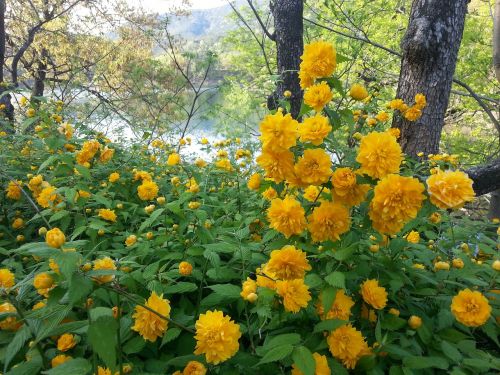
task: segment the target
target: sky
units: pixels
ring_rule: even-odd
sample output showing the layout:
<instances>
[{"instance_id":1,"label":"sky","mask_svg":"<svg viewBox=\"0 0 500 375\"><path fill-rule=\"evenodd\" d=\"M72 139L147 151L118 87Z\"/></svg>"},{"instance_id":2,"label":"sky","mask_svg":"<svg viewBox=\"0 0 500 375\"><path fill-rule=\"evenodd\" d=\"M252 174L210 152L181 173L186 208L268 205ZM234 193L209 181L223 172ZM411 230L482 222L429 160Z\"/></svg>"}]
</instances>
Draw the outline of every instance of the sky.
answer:
<instances>
[{"instance_id":1,"label":"sky","mask_svg":"<svg viewBox=\"0 0 500 375\"><path fill-rule=\"evenodd\" d=\"M182 4L182 0L128 0L129 4L136 6L141 4L146 9L151 11L160 13L168 11L172 5L177 5ZM218 7L227 4L227 0L191 0L192 9L208 9Z\"/></svg>"}]
</instances>

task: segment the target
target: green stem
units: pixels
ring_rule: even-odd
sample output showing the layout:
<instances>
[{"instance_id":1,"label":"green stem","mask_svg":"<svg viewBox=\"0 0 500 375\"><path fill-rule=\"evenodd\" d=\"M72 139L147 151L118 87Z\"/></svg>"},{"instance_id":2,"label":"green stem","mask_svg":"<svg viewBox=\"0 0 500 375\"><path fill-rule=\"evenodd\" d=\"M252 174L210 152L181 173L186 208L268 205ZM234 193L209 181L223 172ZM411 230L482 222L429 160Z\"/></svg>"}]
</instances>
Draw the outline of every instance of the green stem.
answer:
<instances>
[{"instance_id":1,"label":"green stem","mask_svg":"<svg viewBox=\"0 0 500 375\"><path fill-rule=\"evenodd\" d=\"M123 356L121 342L121 335L120 333L121 329L120 325L121 317L121 305L120 294L116 292L117 298L117 321L118 325L117 336L117 341L118 345L117 345L119 372L120 375L123 375Z\"/></svg>"},{"instance_id":2,"label":"green stem","mask_svg":"<svg viewBox=\"0 0 500 375\"><path fill-rule=\"evenodd\" d=\"M29 325L27 320L21 307L17 302L17 300L13 299L11 295L7 294L7 298L12 305L16 308L17 313L21 319L25 323L29 330L32 338L35 342L35 346L40 355L40 356L42 360L43 368L45 369L49 368L47 359L45 357L43 353L43 351L40 344L36 339L36 334L34 329Z\"/></svg>"}]
</instances>

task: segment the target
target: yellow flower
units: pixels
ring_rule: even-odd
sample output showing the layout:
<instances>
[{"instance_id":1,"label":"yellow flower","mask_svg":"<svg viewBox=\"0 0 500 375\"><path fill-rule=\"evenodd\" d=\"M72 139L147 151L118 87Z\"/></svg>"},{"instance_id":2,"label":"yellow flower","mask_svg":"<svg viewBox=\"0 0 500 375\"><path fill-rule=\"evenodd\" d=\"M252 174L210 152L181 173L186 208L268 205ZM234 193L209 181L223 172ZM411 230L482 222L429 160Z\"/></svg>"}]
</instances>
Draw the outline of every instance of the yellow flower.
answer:
<instances>
[{"instance_id":1,"label":"yellow flower","mask_svg":"<svg viewBox=\"0 0 500 375\"><path fill-rule=\"evenodd\" d=\"M139 305L135 307L135 311L132 317L135 321L132 330L136 331L146 340L153 342L155 342L158 337L162 337L167 329L168 321L143 307ZM171 308L168 300L163 299L163 294L159 296L153 291L145 304L148 307L164 317L170 317Z\"/></svg>"},{"instance_id":2,"label":"yellow flower","mask_svg":"<svg viewBox=\"0 0 500 375\"><path fill-rule=\"evenodd\" d=\"M120 178L120 174L116 172L114 172L110 174L108 179L109 181L109 182L113 183L117 182Z\"/></svg>"},{"instance_id":3,"label":"yellow flower","mask_svg":"<svg viewBox=\"0 0 500 375\"><path fill-rule=\"evenodd\" d=\"M107 147L105 147L101 152L100 157L100 161L104 163L109 162L107 161L111 160L114 155L115 150Z\"/></svg>"},{"instance_id":4,"label":"yellow flower","mask_svg":"<svg viewBox=\"0 0 500 375\"><path fill-rule=\"evenodd\" d=\"M143 181L152 181L152 177L150 173L145 171L135 171L133 180L136 181L140 180Z\"/></svg>"},{"instance_id":5,"label":"yellow flower","mask_svg":"<svg viewBox=\"0 0 500 375\"><path fill-rule=\"evenodd\" d=\"M112 222L116 222L117 216L114 211L115 210L107 209L99 209L99 217L103 218L105 220Z\"/></svg>"},{"instance_id":6,"label":"yellow flower","mask_svg":"<svg viewBox=\"0 0 500 375\"><path fill-rule=\"evenodd\" d=\"M385 122L389 120L389 116L387 112L384 111L380 111L375 117L377 121L384 122Z\"/></svg>"},{"instance_id":7,"label":"yellow flower","mask_svg":"<svg viewBox=\"0 0 500 375\"><path fill-rule=\"evenodd\" d=\"M93 158L100 148L100 143L96 140L90 140L92 141L87 141L83 143L82 149L78 152L76 156L76 160L78 164L83 165L88 162Z\"/></svg>"},{"instance_id":8,"label":"yellow flower","mask_svg":"<svg viewBox=\"0 0 500 375\"><path fill-rule=\"evenodd\" d=\"M471 291L469 288L461 291L455 296L452 298L451 311L457 320L464 325L470 327L478 327L486 323L490 316L492 309L484 295L477 291Z\"/></svg>"},{"instance_id":9,"label":"yellow flower","mask_svg":"<svg viewBox=\"0 0 500 375\"><path fill-rule=\"evenodd\" d=\"M356 159L361 165L361 171L371 177L378 179L382 178L388 174L398 172L402 161L403 160L401 148L393 136L385 132L373 132L362 138Z\"/></svg>"},{"instance_id":10,"label":"yellow flower","mask_svg":"<svg viewBox=\"0 0 500 375\"><path fill-rule=\"evenodd\" d=\"M455 268L460 269L464 268L464 263L462 259L460 258L456 258L452 260L452 266Z\"/></svg>"},{"instance_id":11,"label":"yellow flower","mask_svg":"<svg viewBox=\"0 0 500 375\"><path fill-rule=\"evenodd\" d=\"M306 226L305 213L304 209L296 199L290 196L286 196L283 200L278 198L272 200L269 208L267 212L267 216L270 223L270 227L283 234L288 238L293 235L302 233Z\"/></svg>"},{"instance_id":12,"label":"yellow flower","mask_svg":"<svg viewBox=\"0 0 500 375\"><path fill-rule=\"evenodd\" d=\"M195 210L193 209L198 209L201 205L201 203L196 201L191 201L193 202L189 202L188 205L189 208Z\"/></svg>"},{"instance_id":13,"label":"yellow flower","mask_svg":"<svg viewBox=\"0 0 500 375\"><path fill-rule=\"evenodd\" d=\"M171 153L168 157L167 161L167 165L171 166L178 165L180 162L181 161L180 156L178 153Z\"/></svg>"},{"instance_id":14,"label":"yellow flower","mask_svg":"<svg viewBox=\"0 0 500 375\"><path fill-rule=\"evenodd\" d=\"M260 174L256 173L255 173L251 175L247 183L247 187L252 190L255 190L259 189L261 182L261 178Z\"/></svg>"},{"instance_id":15,"label":"yellow flower","mask_svg":"<svg viewBox=\"0 0 500 375\"><path fill-rule=\"evenodd\" d=\"M303 279L296 279L292 280L286 280L282 281L280 280L276 282L276 291L279 296L283 298L283 303L285 310L291 312L296 313L302 308L307 307L308 303L311 299L311 296L307 285L305 284Z\"/></svg>"},{"instance_id":16,"label":"yellow flower","mask_svg":"<svg viewBox=\"0 0 500 375\"><path fill-rule=\"evenodd\" d=\"M300 70L299 73L299 75L300 85L302 89L305 89L313 85L314 83L314 77L312 77L309 73L304 70Z\"/></svg>"},{"instance_id":17,"label":"yellow flower","mask_svg":"<svg viewBox=\"0 0 500 375\"><path fill-rule=\"evenodd\" d=\"M186 366L183 371L182 375L204 375L208 372L207 371L206 367L201 363L197 361L190 361Z\"/></svg>"},{"instance_id":18,"label":"yellow flower","mask_svg":"<svg viewBox=\"0 0 500 375\"><path fill-rule=\"evenodd\" d=\"M347 167L337 168L334 173L333 172L331 181L334 188L334 201L338 202L350 207L352 206L359 205L365 198L366 194L371 187L367 184L362 184L358 185L356 181L356 175L352 169Z\"/></svg>"},{"instance_id":19,"label":"yellow flower","mask_svg":"<svg viewBox=\"0 0 500 375\"><path fill-rule=\"evenodd\" d=\"M204 160L200 158L197 158L195 161L195 165L200 168L202 168L206 166L207 164L208 163Z\"/></svg>"},{"instance_id":20,"label":"yellow flower","mask_svg":"<svg viewBox=\"0 0 500 375\"><path fill-rule=\"evenodd\" d=\"M57 227L50 230L46 233L46 241L47 245L53 248L60 248L66 241L65 234Z\"/></svg>"},{"instance_id":21,"label":"yellow flower","mask_svg":"<svg viewBox=\"0 0 500 375\"><path fill-rule=\"evenodd\" d=\"M98 365L98 370L97 375L119 375L118 371L113 374L110 369L99 366Z\"/></svg>"},{"instance_id":22,"label":"yellow flower","mask_svg":"<svg viewBox=\"0 0 500 375\"><path fill-rule=\"evenodd\" d=\"M186 261L182 261L179 265L179 274L181 274L183 276L188 276L192 273L193 267L190 263Z\"/></svg>"},{"instance_id":23,"label":"yellow flower","mask_svg":"<svg viewBox=\"0 0 500 375\"><path fill-rule=\"evenodd\" d=\"M133 235L129 235L126 239L125 241L125 245L128 247L133 246L137 241L137 236Z\"/></svg>"},{"instance_id":24,"label":"yellow flower","mask_svg":"<svg viewBox=\"0 0 500 375\"><path fill-rule=\"evenodd\" d=\"M274 182L279 183L284 180L289 179L294 173L294 157L293 153L287 150L281 151L263 151L261 155L257 157L256 162L257 160L258 165L263 168L266 173L265 177L273 180Z\"/></svg>"},{"instance_id":25,"label":"yellow flower","mask_svg":"<svg viewBox=\"0 0 500 375\"><path fill-rule=\"evenodd\" d=\"M51 360L51 364L52 368L56 367L72 359L72 358L73 357L62 354L56 356Z\"/></svg>"},{"instance_id":26,"label":"yellow flower","mask_svg":"<svg viewBox=\"0 0 500 375\"><path fill-rule=\"evenodd\" d=\"M12 287L15 283L15 277L13 273L8 269L3 268L5 269L0 269L0 288L4 288L7 289Z\"/></svg>"},{"instance_id":27,"label":"yellow flower","mask_svg":"<svg viewBox=\"0 0 500 375\"><path fill-rule=\"evenodd\" d=\"M257 289L257 285L256 281L248 277L247 278L242 284L242 290L240 294L241 297L246 300L248 299L249 295L254 294L256 293Z\"/></svg>"},{"instance_id":28,"label":"yellow flower","mask_svg":"<svg viewBox=\"0 0 500 375\"><path fill-rule=\"evenodd\" d=\"M276 198L278 195L275 189L271 187L268 187L262 194L263 198L270 201Z\"/></svg>"},{"instance_id":29,"label":"yellow flower","mask_svg":"<svg viewBox=\"0 0 500 375\"><path fill-rule=\"evenodd\" d=\"M429 217L429 221L430 221L435 224L438 224L441 220L441 215L437 212L433 212Z\"/></svg>"},{"instance_id":30,"label":"yellow flower","mask_svg":"<svg viewBox=\"0 0 500 375\"><path fill-rule=\"evenodd\" d=\"M229 159L227 158L221 158L221 159L215 162L215 166L220 169L225 170L229 172L233 170L233 168Z\"/></svg>"},{"instance_id":31,"label":"yellow flower","mask_svg":"<svg viewBox=\"0 0 500 375\"><path fill-rule=\"evenodd\" d=\"M8 316L8 317L1 320L0 321L0 329L2 330L6 330L15 331L21 327L22 323L21 323L17 320L16 316ZM7 302L0 304L0 314L7 313L16 313L17 311L15 307L11 304Z\"/></svg>"},{"instance_id":32,"label":"yellow flower","mask_svg":"<svg viewBox=\"0 0 500 375\"><path fill-rule=\"evenodd\" d=\"M426 98L423 94L419 93L415 95L415 107L419 109L421 109L425 108L427 104L426 102Z\"/></svg>"},{"instance_id":33,"label":"yellow flower","mask_svg":"<svg viewBox=\"0 0 500 375\"><path fill-rule=\"evenodd\" d=\"M305 45L303 54L301 57L300 72L313 79L331 76L335 70L336 66L336 52L332 44L322 41L317 41Z\"/></svg>"},{"instance_id":34,"label":"yellow flower","mask_svg":"<svg viewBox=\"0 0 500 375\"><path fill-rule=\"evenodd\" d=\"M267 151L275 151L286 150L296 145L296 141L298 134L298 122L289 114L284 115L280 110L274 114L266 116L260 124L261 140L263 149Z\"/></svg>"},{"instance_id":35,"label":"yellow flower","mask_svg":"<svg viewBox=\"0 0 500 375\"><path fill-rule=\"evenodd\" d=\"M313 212L308 217L308 229L314 242L321 242L327 240L336 241L340 239L340 235L348 231L351 225L351 221L348 209L341 204L328 201L323 201L319 207L314 208Z\"/></svg>"},{"instance_id":36,"label":"yellow flower","mask_svg":"<svg viewBox=\"0 0 500 375\"><path fill-rule=\"evenodd\" d=\"M328 181L330 176L332 173L330 156L322 149L306 149L302 156L294 167L295 174L300 177L302 183L310 185L320 185Z\"/></svg>"},{"instance_id":37,"label":"yellow flower","mask_svg":"<svg viewBox=\"0 0 500 375\"><path fill-rule=\"evenodd\" d=\"M95 271L104 270L102 271L109 270L117 270L116 266L114 262L111 258L107 257L100 259L94 261L93 270ZM101 276L97 276L93 278L99 283L107 283L113 280L114 279L114 275L105 275Z\"/></svg>"},{"instance_id":38,"label":"yellow flower","mask_svg":"<svg viewBox=\"0 0 500 375\"><path fill-rule=\"evenodd\" d=\"M13 229L18 229L22 228L24 224L24 220L21 218L17 218L13 221L12 226Z\"/></svg>"},{"instance_id":39,"label":"yellow flower","mask_svg":"<svg viewBox=\"0 0 500 375\"><path fill-rule=\"evenodd\" d=\"M387 293L384 287L379 286L378 281L374 279L366 280L361 286L361 294L364 301L370 305L375 309L382 309L386 306L387 302Z\"/></svg>"},{"instance_id":40,"label":"yellow flower","mask_svg":"<svg viewBox=\"0 0 500 375\"><path fill-rule=\"evenodd\" d=\"M40 193L37 198L37 201L40 206L44 208L49 208L49 207L57 205L59 203L60 199L56 192L56 188L52 186L48 186L43 189Z\"/></svg>"},{"instance_id":41,"label":"yellow flower","mask_svg":"<svg viewBox=\"0 0 500 375\"><path fill-rule=\"evenodd\" d=\"M448 271L450 268L450 264L447 262L443 261L439 261L434 264L434 270L436 271L443 270Z\"/></svg>"},{"instance_id":42,"label":"yellow flower","mask_svg":"<svg viewBox=\"0 0 500 375\"><path fill-rule=\"evenodd\" d=\"M305 189L304 190L303 196L306 200L310 202L314 202L317 200L320 193L320 189L312 184Z\"/></svg>"},{"instance_id":43,"label":"yellow flower","mask_svg":"<svg viewBox=\"0 0 500 375\"><path fill-rule=\"evenodd\" d=\"M313 352L313 357L315 361L315 370L314 375L331 375L331 371L328 364L326 356L320 354L315 352L314 354ZM302 371L300 370L296 364L293 364L292 367L291 375L304 375Z\"/></svg>"},{"instance_id":44,"label":"yellow flower","mask_svg":"<svg viewBox=\"0 0 500 375\"><path fill-rule=\"evenodd\" d=\"M62 335L61 335L57 341L57 349L60 351L65 352L76 346L75 336L72 334L66 333Z\"/></svg>"},{"instance_id":45,"label":"yellow flower","mask_svg":"<svg viewBox=\"0 0 500 375\"><path fill-rule=\"evenodd\" d=\"M394 308L390 308L388 312L389 314L399 317L400 313L400 311L399 310Z\"/></svg>"},{"instance_id":46,"label":"yellow flower","mask_svg":"<svg viewBox=\"0 0 500 375\"><path fill-rule=\"evenodd\" d=\"M422 324L422 320L419 316L413 315L408 319L408 324L411 328L415 330L419 328Z\"/></svg>"},{"instance_id":47,"label":"yellow flower","mask_svg":"<svg viewBox=\"0 0 500 375\"><path fill-rule=\"evenodd\" d=\"M239 347L238 341L241 336L240 328L238 324L234 323L229 316L225 316L222 311L208 311L204 314L201 314L195 324L196 332L195 338L197 342L194 354L199 355L204 354L207 362L216 365L227 360L234 355L238 351Z\"/></svg>"},{"instance_id":48,"label":"yellow flower","mask_svg":"<svg viewBox=\"0 0 500 375\"><path fill-rule=\"evenodd\" d=\"M314 85L306 89L304 95L304 103L315 110L317 112L319 112L332 100L333 96L331 89L327 83L323 81L323 82Z\"/></svg>"},{"instance_id":49,"label":"yellow flower","mask_svg":"<svg viewBox=\"0 0 500 375\"><path fill-rule=\"evenodd\" d=\"M392 109L394 110L398 110L401 112L402 112L406 111L408 107L404 102L402 99L395 99L391 101L388 106Z\"/></svg>"},{"instance_id":50,"label":"yellow flower","mask_svg":"<svg viewBox=\"0 0 500 375\"><path fill-rule=\"evenodd\" d=\"M327 118L318 114L316 116L307 118L304 121L299 127L300 142L309 142L316 146L318 146L323 143L324 138L326 138L332 129Z\"/></svg>"},{"instance_id":51,"label":"yellow flower","mask_svg":"<svg viewBox=\"0 0 500 375\"><path fill-rule=\"evenodd\" d=\"M53 286L54 282L53 278L48 274L46 273L38 273L34 278L33 283L34 287L38 290L43 289L49 289Z\"/></svg>"},{"instance_id":52,"label":"yellow flower","mask_svg":"<svg viewBox=\"0 0 500 375\"><path fill-rule=\"evenodd\" d=\"M349 91L349 96L351 96L354 100L361 101L367 98L369 94L367 90L363 85L355 83L351 87Z\"/></svg>"},{"instance_id":53,"label":"yellow flower","mask_svg":"<svg viewBox=\"0 0 500 375\"><path fill-rule=\"evenodd\" d=\"M270 259L267 265L267 270L273 273L278 279L289 280L304 278L305 272L311 270L309 263L306 258L306 253L292 246L288 245L279 250L273 250L270 255Z\"/></svg>"},{"instance_id":54,"label":"yellow flower","mask_svg":"<svg viewBox=\"0 0 500 375\"><path fill-rule=\"evenodd\" d=\"M444 209L460 209L466 202L470 202L474 200L475 193L472 187L473 181L469 178L467 174L461 171L440 171L432 175L427 179L428 191L431 202L438 207Z\"/></svg>"},{"instance_id":55,"label":"yellow flower","mask_svg":"<svg viewBox=\"0 0 500 375\"><path fill-rule=\"evenodd\" d=\"M370 354L371 352L362 334L349 324L342 326L331 332L327 339L330 351L333 356L341 361L346 368L350 369L354 369L358 360L362 357Z\"/></svg>"},{"instance_id":56,"label":"yellow flower","mask_svg":"<svg viewBox=\"0 0 500 375\"><path fill-rule=\"evenodd\" d=\"M416 244L419 243L420 239L420 234L416 231L410 231L405 237L408 242Z\"/></svg>"},{"instance_id":57,"label":"yellow flower","mask_svg":"<svg viewBox=\"0 0 500 375\"><path fill-rule=\"evenodd\" d=\"M8 185L6 190L6 194L7 198L14 200L19 200L21 197L22 192L21 190L22 182L20 181L10 181Z\"/></svg>"},{"instance_id":58,"label":"yellow flower","mask_svg":"<svg viewBox=\"0 0 500 375\"><path fill-rule=\"evenodd\" d=\"M394 234L398 232L407 222L416 217L419 210L425 197L423 194L424 186L415 178L396 175L390 175L380 180L374 190L374 196L370 205L369 214L373 227L381 233Z\"/></svg>"},{"instance_id":59,"label":"yellow flower","mask_svg":"<svg viewBox=\"0 0 500 375\"><path fill-rule=\"evenodd\" d=\"M145 201L154 199L157 197L159 189L157 184L153 181L143 181L141 185L137 188L138 195L140 199Z\"/></svg>"},{"instance_id":60,"label":"yellow flower","mask_svg":"<svg viewBox=\"0 0 500 375\"><path fill-rule=\"evenodd\" d=\"M351 297L347 296L342 288L337 290L334 302L329 311L325 315L324 310L321 295L316 306L316 310L318 314L322 320L329 319L349 320L351 313L351 309L355 304Z\"/></svg>"},{"instance_id":61,"label":"yellow flower","mask_svg":"<svg viewBox=\"0 0 500 375\"><path fill-rule=\"evenodd\" d=\"M404 116L406 120L413 122L417 120L421 117L422 113L421 109L420 109L416 107L410 107L404 112Z\"/></svg>"}]
</instances>

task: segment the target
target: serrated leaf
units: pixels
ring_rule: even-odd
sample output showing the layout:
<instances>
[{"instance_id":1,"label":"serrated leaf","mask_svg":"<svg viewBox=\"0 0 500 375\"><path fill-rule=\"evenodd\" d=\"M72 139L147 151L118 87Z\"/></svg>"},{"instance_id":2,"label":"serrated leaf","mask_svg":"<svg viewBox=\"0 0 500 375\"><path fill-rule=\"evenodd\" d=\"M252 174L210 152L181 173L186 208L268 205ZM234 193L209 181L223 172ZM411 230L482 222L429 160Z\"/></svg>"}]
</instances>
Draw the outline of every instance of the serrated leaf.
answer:
<instances>
[{"instance_id":1,"label":"serrated leaf","mask_svg":"<svg viewBox=\"0 0 500 375\"><path fill-rule=\"evenodd\" d=\"M345 277L344 273L336 271L334 271L327 276L325 277L325 281L333 287L341 289L345 289Z\"/></svg>"},{"instance_id":2,"label":"serrated leaf","mask_svg":"<svg viewBox=\"0 0 500 375\"><path fill-rule=\"evenodd\" d=\"M10 363L14 357L24 346L27 341L31 338L31 334L30 330L25 323L16 333L11 341L7 347L5 351L4 368L4 372L6 372Z\"/></svg>"},{"instance_id":3,"label":"serrated leaf","mask_svg":"<svg viewBox=\"0 0 500 375\"><path fill-rule=\"evenodd\" d=\"M187 282L177 282L179 283L173 285L169 285L165 290L165 294L185 293L192 292L198 289L198 287L196 284Z\"/></svg>"},{"instance_id":4,"label":"serrated leaf","mask_svg":"<svg viewBox=\"0 0 500 375\"><path fill-rule=\"evenodd\" d=\"M264 364L267 363L276 362L283 359L292 353L293 349L293 346L289 344L285 344L285 345L275 347L269 350L258 363L258 365Z\"/></svg>"},{"instance_id":5,"label":"serrated leaf","mask_svg":"<svg viewBox=\"0 0 500 375\"><path fill-rule=\"evenodd\" d=\"M294 345L299 343L301 339L300 335L296 333L285 333L287 334L282 334L270 337L268 339L264 345L263 347L266 351L278 346L283 346L281 345L287 344Z\"/></svg>"},{"instance_id":6,"label":"serrated leaf","mask_svg":"<svg viewBox=\"0 0 500 375\"><path fill-rule=\"evenodd\" d=\"M180 328L174 327L172 328L168 328L162 339L162 344L161 342L160 348L164 345L176 339L180 334L182 332Z\"/></svg>"},{"instance_id":7,"label":"serrated leaf","mask_svg":"<svg viewBox=\"0 0 500 375\"><path fill-rule=\"evenodd\" d=\"M403 359L403 363L405 367L412 369L417 369L438 368L444 370L448 368L449 364L444 358L438 357L432 357L414 356L410 356Z\"/></svg>"},{"instance_id":8,"label":"serrated leaf","mask_svg":"<svg viewBox=\"0 0 500 375\"><path fill-rule=\"evenodd\" d=\"M116 354L117 338L118 322L111 316L101 316L91 323L88 330L88 338L93 350L103 361L107 367L114 370L116 367Z\"/></svg>"},{"instance_id":9,"label":"serrated leaf","mask_svg":"<svg viewBox=\"0 0 500 375\"><path fill-rule=\"evenodd\" d=\"M332 331L348 323L347 321L336 319L328 319L330 320L325 320L315 325L314 330L313 332Z\"/></svg>"},{"instance_id":10,"label":"serrated leaf","mask_svg":"<svg viewBox=\"0 0 500 375\"><path fill-rule=\"evenodd\" d=\"M303 346L299 346L294 349L292 356L294 363L301 371L305 375L315 375L316 363L312 354L309 349Z\"/></svg>"}]
</instances>

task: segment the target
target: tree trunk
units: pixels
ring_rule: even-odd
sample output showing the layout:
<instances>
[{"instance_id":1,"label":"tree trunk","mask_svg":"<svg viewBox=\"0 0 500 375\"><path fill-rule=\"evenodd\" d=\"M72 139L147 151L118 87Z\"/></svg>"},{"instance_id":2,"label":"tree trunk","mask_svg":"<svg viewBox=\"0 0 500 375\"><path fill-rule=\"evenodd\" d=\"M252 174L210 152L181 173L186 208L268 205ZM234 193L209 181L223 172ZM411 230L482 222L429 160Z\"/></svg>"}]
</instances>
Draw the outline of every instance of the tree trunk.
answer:
<instances>
[{"instance_id":1,"label":"tree trunk","mask_svg":"<svg viewBox=\"0 0 500 375\"><path fill-rule=\"evenodd\" d=\"M494 23L493 46L493 64L495 71L496 76L498 81L500 82L500 0L496 0L495 6L494 19Z\"/></svg>"},{"instance_id":2,"label":"tree trunk","mask_svg":"<svg viewBox=\"0 0 500 375\"><path fill-rule=\"evenodd\" d=\"M298 73L300 62L300 57L303 52L303 0L275 0L271 8L274 19L275 36L275 40L277 48L277 63L279 78L275 93L268 100L268 104L269 108L276 108L278 100L284 99L284 92L288 90L292 93L290 98L291 106L291 115L295 118L299 116L302 101L303 93L299 82Z\"/></svg>"},{"instance_id":3,"label":"tree trunk","mask_svg":"<svg viewBox=\"0 0 500 375\"><path fill-rule=\"evenodd\" d=\"M3 94L8 90L4 81L4 75L3 68L5 64L6 36L5 23L5 19L6 5L5 0L0 0L0 84L0 104L5 105L5 109L1 112L3 116L0 119L0 130L5 131L10 133L14 132L13 126L14 116L14 108L11 102L11 96L9 93Z\"/></svg>"},{"instance_id":4,"label":"tree trunk","mask_svg":"<svg viewBox=\"0 0 500 375\"><path fill-rule=\"evenodd\" d=\"M395 116L392 126L400 129L401 133L400 142L404 151L407 155L414 156L420 152L436 154L439 150L439 143L444 122L445 113L447 108L459 49L463 32L468 0L414 0L412 6L408 28L401 44L403 55L397 93L397 97L412 105L414 101L415 94L422 93L427 97L427 106L423 111L421 118L415 122L409 122L401 116Z\"/></svg>"},{"instance_id":5,"label":"tree trunk","mask_svg":"<svg viewBox=\"0 0 500 375\"><path fill-rule=\"evenodd\" d=\"M37 105L38 107L40 100L36 97L40 97L44 95L45 81L47 74L47 64L48 52L46 48L42 48L39 60L38 59L36 70L34 74L34 82L31 93L32 101L36 107Z\"/></svg>"}]
</instances>

